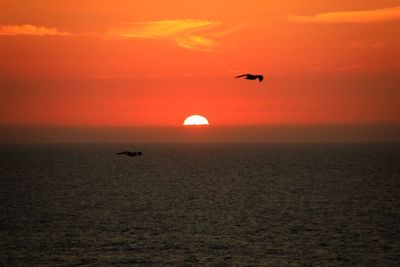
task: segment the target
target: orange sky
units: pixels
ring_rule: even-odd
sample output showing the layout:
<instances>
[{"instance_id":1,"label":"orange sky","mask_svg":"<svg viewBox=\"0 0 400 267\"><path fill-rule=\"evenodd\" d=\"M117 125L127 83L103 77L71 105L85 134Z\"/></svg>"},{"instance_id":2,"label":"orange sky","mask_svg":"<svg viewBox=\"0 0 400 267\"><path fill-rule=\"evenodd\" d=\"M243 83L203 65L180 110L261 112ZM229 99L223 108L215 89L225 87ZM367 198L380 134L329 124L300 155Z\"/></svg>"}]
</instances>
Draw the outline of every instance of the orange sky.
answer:
<instances>
[{"instance_id":1,"label":"orange sky","mask_svg":"<svg viewBox=\"0 0 400 267\"><path fill-rule=\"evenodd\" d=\"M331 124L400 123L400 1L378 0L337 0L271 1L267 0L231 1L150 0L144 1L21 0L17 1L0 0L0 125L55 126L141 126L180 125L189 114L202 114L214 125ZM265 74L264 82L233 79L235 75L249 72Z\"/></svg>"}]
</instances>

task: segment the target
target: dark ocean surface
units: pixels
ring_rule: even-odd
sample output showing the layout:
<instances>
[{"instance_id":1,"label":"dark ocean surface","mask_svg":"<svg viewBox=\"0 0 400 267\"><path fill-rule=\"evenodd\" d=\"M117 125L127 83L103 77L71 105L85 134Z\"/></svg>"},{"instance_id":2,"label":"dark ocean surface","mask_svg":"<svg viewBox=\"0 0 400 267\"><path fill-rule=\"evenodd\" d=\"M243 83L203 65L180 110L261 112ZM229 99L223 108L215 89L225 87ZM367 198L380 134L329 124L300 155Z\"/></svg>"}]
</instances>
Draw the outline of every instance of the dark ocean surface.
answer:
<instances>
[{"instance_id":1,"label":"dark ocean surface","mask_svg":"<svg viewBox=\"0 0 400 267\"><path fill-rule=\"evenodd\" d=\"M95 266L273 266L400 266L400 145L382 144L138 144L70 144L58 145L0 145L0 266L67 266L72 265ZM145 155L135 158L114 155L121 150L141 150Z\"/></svg>"}]
</instances>

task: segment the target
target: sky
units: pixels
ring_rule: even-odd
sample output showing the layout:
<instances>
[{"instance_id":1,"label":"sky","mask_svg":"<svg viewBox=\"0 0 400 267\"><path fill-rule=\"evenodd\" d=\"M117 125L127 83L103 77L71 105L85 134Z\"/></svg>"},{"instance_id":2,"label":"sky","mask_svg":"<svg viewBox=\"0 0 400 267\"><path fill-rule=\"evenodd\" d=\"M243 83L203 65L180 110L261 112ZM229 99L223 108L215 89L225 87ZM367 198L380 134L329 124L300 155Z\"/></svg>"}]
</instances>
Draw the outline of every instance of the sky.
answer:
<instances>
[{"instance_id":1,"label":"sky","mask_svg":"<svg viewBox=\"0 0 400 267\"><path fill-rule=\"evenodd\" d=\"M0 0L0 126L39 127L138 127L180 126L190 114L204 115L213 126L323 125L400 124L400 1L384 0L280 0L213 1L171 0L167 1L89 0ZM261 82L232 78L243 73L263 74L266 78Z\"/></svg>"}]
</instances>

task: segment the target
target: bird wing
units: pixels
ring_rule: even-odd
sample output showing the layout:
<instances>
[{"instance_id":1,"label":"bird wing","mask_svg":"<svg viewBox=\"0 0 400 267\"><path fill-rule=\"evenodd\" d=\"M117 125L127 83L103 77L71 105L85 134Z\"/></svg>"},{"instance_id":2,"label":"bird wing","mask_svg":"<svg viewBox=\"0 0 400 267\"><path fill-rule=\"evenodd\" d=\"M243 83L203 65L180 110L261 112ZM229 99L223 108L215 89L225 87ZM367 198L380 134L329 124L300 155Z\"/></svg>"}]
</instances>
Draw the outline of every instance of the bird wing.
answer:
<instances>
[{"instance_id":1,"label":"bird wing","mask_svg":"<svg viewBox=\"0 0 400 267\"><path fill-rule=\"evenodd\" d=\"M263 75L260 75L256 78L258 78L260 82L262 82L264 78Z\"/></svg>"},{"instance_id":2,"label":"bird wing","mask_svg":"<svg viewBox=\"0 0 400 267\"><path fill-rule=\"evenodd\" d=\"M249 75L251 74L244 74L242 75L237 76L234 78L239 78L244 77Z\"/></svg>"},{"instance_id":3,"label":"bird wing","mask_svg":"<svg viewBox=\"0 0 400 267\"><path fill-rule=\"evenodd\" d=\"M118 155L132 153L129 151L122 151L124 152L115 153Z\"/></svg>"}]
</instances>

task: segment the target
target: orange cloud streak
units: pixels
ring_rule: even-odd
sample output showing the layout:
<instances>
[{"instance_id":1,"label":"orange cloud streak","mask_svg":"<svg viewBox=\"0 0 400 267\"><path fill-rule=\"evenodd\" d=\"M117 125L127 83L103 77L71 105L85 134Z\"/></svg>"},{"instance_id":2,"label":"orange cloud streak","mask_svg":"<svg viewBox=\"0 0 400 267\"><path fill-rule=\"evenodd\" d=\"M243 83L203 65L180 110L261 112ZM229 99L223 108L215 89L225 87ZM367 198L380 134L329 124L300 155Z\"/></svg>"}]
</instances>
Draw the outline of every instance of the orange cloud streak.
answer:
<instances>
[{"instance_id":1,"label":"orange cloud streak","mask_svg":"<svg viewBox=\"0 0 400 267\"><path fill-rule=\"evenodd\" d=\"M51 28L40 26L38 26L27 24L23 25L0 25L0 35L34 35L38 36L49 35L60 35L64 36L71 35L71 33L58 31L56 28Z\"/></svg>"},{"instance_id":2,"label":"orange cloud streak","mask_svg":"<svg viewBox=\"0 0 400 267\"><path fill-rule=\"evenodd\" d=\"M398 7L385 8L373 10L352 11L338 12L334 12L322 13L310 16L294 15L289 15L288 20L296 22L305 23L379 23L393 21L400 21L400 6L396 6Z\"/></svg>"},{"instance_id":3,"label":"orange cloud streak","mask_svg":"<svg viewBox=\"0 0 400 267\"><path fill-rule=\"evenodd\" d=\"M193 50L211 51L216 47L222 45L214 38L222 34L214 29L222 24L221 22L208 20L190 19L185 20L169 20L151 21L135 23L118 24L109 30L108 34L112 36L127 38L142 38L164 40L172 41L180 47Z\"/></svg>"}]
</instances>

